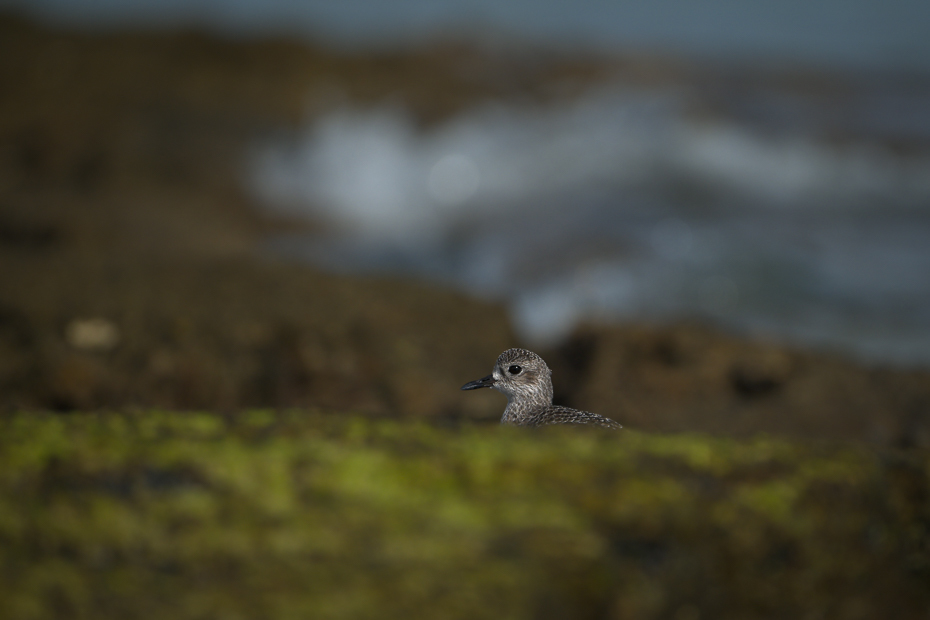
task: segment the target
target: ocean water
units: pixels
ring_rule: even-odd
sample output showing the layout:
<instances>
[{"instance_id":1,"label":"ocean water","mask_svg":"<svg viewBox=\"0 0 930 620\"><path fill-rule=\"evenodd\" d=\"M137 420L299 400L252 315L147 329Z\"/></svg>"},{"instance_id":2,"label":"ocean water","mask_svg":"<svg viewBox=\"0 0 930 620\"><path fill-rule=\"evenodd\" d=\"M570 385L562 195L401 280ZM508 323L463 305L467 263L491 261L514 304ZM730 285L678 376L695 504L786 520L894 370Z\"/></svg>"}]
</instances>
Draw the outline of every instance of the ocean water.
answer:
<instances>
[{"instance_id":1,"label":"ocean water","mask_svg":"<svg viewBox=\"0 0 930 620\"><path fill-rule=\"evenodd\" d=\"M848 352L868 360L909 364L930 364L930 147L930 90L866 84L845 99L841 115L827 103L798 94L743 93L743 101L709 119L694 113L701 96L684 86L650 90L605 85L576 100L533 106L503 103L481 105L428 130L420 130L400 107L342 108L308 122L300 134L256 146L251 187L264 204L327 224L319 236L281 236L269 242L269 251L306 260L334 271L399 273L445 282L478 295L507 302L517 331L530 343L556 343L582 320L709 321L731 329Z\"/></svg>"},{"instance_id":2,"label":"ocean water","mask_svg":"<svg viewBox=\"0 0 930 620\"><path fill-rule=\"evenodd\" d=\"M170 27L197 25L237 36L287 33L341 46L382 47L411 44L445 34L500 43L528 41L550 47L640 50L735 60L789 62L833 68L903 70L930 73L930 37L926 36L930 17L930 4L924 0L721 0L626 0L619 2L600 0L390 0L299 1L288 0L0 0L0 7L12 7L61 23L101 27L134 25Z\"/></svg>"}]
</instances>

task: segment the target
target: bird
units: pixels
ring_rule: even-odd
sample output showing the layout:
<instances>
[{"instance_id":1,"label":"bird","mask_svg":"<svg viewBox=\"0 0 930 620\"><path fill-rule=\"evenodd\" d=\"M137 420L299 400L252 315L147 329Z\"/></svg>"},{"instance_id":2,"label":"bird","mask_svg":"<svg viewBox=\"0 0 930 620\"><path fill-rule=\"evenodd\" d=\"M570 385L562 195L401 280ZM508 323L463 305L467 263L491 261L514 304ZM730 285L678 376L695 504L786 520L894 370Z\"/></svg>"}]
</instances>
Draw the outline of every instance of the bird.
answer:
<instances>
[{"instance_id":1,"label":"bird","mask_svg":"<svg viewBox=\"0 0 930 620\"><path fill-rule=\"evenodd\" d=\"M621 429L622 425L609 418L593 413L562 406L553 405L553 391L550 368L540 356L526 349L512 348L503 352L498 358L491 374L462 386L460 390L471 390L483 388L493 388L507 396L508 402L501 419L501 425L533 427L557 424L582 425L592 425L614 430Z\"/></svg>"}]
</instances>

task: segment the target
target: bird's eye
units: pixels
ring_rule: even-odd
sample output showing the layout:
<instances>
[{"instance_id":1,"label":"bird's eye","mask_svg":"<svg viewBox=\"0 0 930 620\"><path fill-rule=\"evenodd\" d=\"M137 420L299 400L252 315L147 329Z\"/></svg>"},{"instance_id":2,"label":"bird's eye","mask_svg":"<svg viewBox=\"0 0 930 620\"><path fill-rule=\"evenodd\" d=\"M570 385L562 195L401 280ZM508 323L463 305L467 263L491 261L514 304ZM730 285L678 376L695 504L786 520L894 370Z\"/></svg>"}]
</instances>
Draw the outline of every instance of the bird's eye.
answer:
<instances>
[{"instance_id":1,"label":"bird's eye","mask_svg":"<svg viewBox=\"0 0 930 620\"><path fill-rule=\"evenodd\" d=\"M522 367L518 365L513 365L508 368L508 370L511 375L515 375L519 374L522 370Z\"/></svg>"}]
</instances>

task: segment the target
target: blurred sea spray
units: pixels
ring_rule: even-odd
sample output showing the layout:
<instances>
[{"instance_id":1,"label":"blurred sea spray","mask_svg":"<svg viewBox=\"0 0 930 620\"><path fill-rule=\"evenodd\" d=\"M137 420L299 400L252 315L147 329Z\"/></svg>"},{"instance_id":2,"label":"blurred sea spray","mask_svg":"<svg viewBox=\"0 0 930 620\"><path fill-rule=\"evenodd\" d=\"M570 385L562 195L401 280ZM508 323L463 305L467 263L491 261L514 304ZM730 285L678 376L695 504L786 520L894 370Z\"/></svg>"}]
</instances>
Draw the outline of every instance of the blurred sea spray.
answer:
<instances>
[{"instance_id":1,"label":"blurred sea spray","mask_svg":"<svg viewBox=\"0 0 930 620\"><path fill-rule=\"evenodd\" d=\"M837 116L815 97L761 95L762 109L745 96L741 108L708 115L695 91L671 86L657 89L603 88L578 99L548 104L493 103L476 107L440 125L421 130L401 107L343 108L313 119L299 136L271 140L255 151L253 187L264 203L325 223L324 232L311 236L274 238L268 250L298 256L333 270L409 273L453 283L475 294L507 300L517 329L531 342L552 343L585 318L668 320L700 317L736 328L850 350L876 360L930 363L930 172L927 120L920 114L890 125L874 112L876 88L866 88ZM896 99L883 90L886 107L914 106L910 90ZM905 150L893 148L902 133L917 142Z\"/></svg>"}]
</instances>

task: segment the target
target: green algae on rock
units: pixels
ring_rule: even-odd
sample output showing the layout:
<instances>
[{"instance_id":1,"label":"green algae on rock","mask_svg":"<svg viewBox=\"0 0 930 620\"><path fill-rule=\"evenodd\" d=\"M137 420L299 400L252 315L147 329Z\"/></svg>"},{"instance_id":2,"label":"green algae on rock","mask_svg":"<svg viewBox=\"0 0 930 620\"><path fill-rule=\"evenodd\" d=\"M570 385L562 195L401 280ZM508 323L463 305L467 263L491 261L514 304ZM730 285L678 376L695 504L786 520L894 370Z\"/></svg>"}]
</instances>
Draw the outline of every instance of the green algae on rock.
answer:
<instances>
[{"instance_id":1,"label":"green algae on rock","mask_svg":"<svg viewBox=\"0 0 930 620\"><path fill-rule=\"evenodd\" d=\"M18 414L0 417L0 592L5 618L198 618L211 617L442 618L871 617L924 618L930 610L930 457L924 452L877 452L866 448L763 439L741 440L678 435L610 434L559 428L536 431L466 426L455 431L422 424L315 413L255 411L231 416L197 413Z\"/></svg>"}]
</instances>

